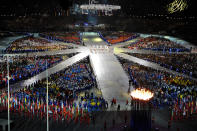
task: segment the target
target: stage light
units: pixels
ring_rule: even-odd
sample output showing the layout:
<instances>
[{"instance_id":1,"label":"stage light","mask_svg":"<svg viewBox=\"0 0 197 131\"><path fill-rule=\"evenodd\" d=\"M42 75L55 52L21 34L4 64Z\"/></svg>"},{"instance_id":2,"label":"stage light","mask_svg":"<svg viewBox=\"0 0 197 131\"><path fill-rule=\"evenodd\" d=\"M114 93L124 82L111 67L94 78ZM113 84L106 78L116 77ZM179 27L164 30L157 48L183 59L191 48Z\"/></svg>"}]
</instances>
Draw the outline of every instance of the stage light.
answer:
<instances>
[{"instance_id":1,"label":"stage light","mask_svg":"<svg viewBox=\"0 0 197 131\"><path fill-rule=\"evenodd\" d=\"M117 5L100 4L96 4L98 3L94 0L89 0L89 4L86 4L80 5L80 8L82 12L82 14L89 14L97 12L101 12L106 14L104 15L110 15L108 16L112 15L112 12L116 10L120 10L121 8L121 6Z\"/></svg>"},{"instance_id":2,"label":"stage light","mask_svg":"<svg viewBox=\"0 0 197 131\"><path fill-rule=\"evenodd\" d=\"M96 42L101 42L103 40L101 38L97 37L98 38L94 38L93 41Z\"/></svg>"},{"instance_id":3,"label":"stage light","mask_svg":"<svg viewBox=\"0 0 197 131\"><path fill-rule=\"evenodd\" d=\"M85 26L88 26L88 23L84 23Z\"/></svg>"},{"instance_id":4,"label":"stage light","mask_svg":"<svg viewBox=\"0 0 197 131\"><path fill-rule=\"evenodd\" d=\"M114 49L114 53L116 54L123 53L121 52L125 51L120 48L115 47Z\"/></svg>"},{"instance_id":5,"label":"stage light","mask_svg":"<svg viewBox=\"0 0 197 131\"><path fill-rule=\"evenodd\" d=\"M88 41L88 38L83 38L83 41Z\"/></svg>"}]
</instances>

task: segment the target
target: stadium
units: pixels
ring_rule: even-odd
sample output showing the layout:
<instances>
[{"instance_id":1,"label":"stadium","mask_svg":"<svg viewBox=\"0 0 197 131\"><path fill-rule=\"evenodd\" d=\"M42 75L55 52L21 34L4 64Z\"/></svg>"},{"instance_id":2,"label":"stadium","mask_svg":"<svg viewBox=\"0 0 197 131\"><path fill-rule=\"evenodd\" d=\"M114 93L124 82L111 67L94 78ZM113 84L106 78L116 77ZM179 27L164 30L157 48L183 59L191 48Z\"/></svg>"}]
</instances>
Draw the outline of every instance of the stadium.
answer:
<instances>
[{"instance_id":1,"label":"stadium","mask_svg":"<svg viewBox=\"0 0 197 131\"><path fill-rule=\"evenodd\" d=\"M143 0L77 0L40 1L36 0L28 1L20 0L14 2L10 0L2 0L0 3L0 67L0 131L69 131L175 131L195 131L197 126L197 46L196 27L197 27L194 3L192 0L151 0L147 1Z\"/></svg>"}]
</instances>

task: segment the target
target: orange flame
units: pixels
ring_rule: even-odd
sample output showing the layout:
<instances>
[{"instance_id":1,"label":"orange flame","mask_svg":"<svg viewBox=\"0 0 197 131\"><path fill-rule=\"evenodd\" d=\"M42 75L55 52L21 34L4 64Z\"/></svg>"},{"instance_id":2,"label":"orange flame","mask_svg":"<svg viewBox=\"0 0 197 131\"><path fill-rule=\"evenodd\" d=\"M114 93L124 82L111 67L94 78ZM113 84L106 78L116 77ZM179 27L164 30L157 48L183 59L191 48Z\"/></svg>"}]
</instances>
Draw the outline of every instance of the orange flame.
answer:
<instances>
[{"instance_id":1,"label":"orange flame","mask_svg":"<svg viewBox=\"0 0 197 131\"><path fill-rule=\"evenodd\" d=\"M131 93L131 96L135 99L143 100L146 101L151 99L154 95L151 91L144 89L135 89L137 90L133 90Z\"/></svg>"}]
</instances>

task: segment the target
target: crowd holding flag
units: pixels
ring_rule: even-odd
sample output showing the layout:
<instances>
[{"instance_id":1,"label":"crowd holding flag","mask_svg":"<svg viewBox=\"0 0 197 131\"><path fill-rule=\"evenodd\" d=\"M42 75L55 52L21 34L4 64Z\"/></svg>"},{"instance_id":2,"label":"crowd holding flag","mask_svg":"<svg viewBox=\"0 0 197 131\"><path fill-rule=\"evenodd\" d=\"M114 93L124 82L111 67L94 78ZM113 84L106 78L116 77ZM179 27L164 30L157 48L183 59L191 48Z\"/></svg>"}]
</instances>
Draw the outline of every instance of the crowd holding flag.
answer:
<instances>
[{"instance_id":1,"label":"crowd holding flag","mask_svg":"<svg viewBox=\"0 0 197 131\"><path fill-rule=\"evenodd\" d=\"M69 68L55 74L49 76L49 97L48 101L49 109L49 117L54 121L69 121L74 120L75 122L86 123L90 123L91 112L105 109L105 100L101 97L95 96L94 93L89 93L87 90L95 86L95 77L92 73L89 65L87 64L78 63L78 64L73 65ZM40 80L24 88L10 94L10 109L11 113L21 115L19 116L24 116L31 119L42 119L40 120L46 119L46 113L47 115L46 108L47 107L46 100L46 80ZM0 110L6 110L8 106L7 103L8 101L6 92L1 92L0 97ZM85 92L85 96L79 96L79 92ZM64 80L64 83L61 81ZM75 92L75 95L72 93Z\"/></svg>"},{"instance_id":2,"label":"crowd holding flag","mask_svg":"<svg viewBox=\"0 0 197 131\"><path fill-rule=\"evenodd\" d=\"M80 122L84 122L86 119L86 123L90 123L90 115L93 110L87 108L91 108L93 107L101 110L103 109L99 106L100 102L101 101L97 101L97 104L92 105L92 104L91 100L86 99L86 101L90 101L87 103L85 102L80 108L79 104L76 102L68 102L69 100L59 102L53 101L54 102L49 102L49 110L50 114L48 115L55 121L57 121L68 120L66 121L75 120L76 123L80 118ZM10 111L15 114L18 113L18 114L27 116L31 119L46 119L46 102L43 98L33 99L26 94L22 94L18 92L17 92L10 95ZM7 97L7 93L3 93L1 94L0 95L0 111L7 110L8 107L7 106L8 101ZM88 105L90 106L85 106Z\"/></svg>"}]
</instances>

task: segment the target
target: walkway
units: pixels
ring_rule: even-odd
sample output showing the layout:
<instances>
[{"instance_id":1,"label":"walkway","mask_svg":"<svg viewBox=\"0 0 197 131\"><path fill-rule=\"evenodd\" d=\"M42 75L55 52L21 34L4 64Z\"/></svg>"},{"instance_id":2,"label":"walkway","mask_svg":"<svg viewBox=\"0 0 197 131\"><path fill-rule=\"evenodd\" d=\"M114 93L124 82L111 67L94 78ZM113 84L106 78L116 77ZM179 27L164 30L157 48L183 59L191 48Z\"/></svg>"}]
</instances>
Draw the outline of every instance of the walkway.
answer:
<instances>
[{"instance_id":1,"label":"walkway","mask_svg":"<svg viewBox=\"0 0 197 131\"><path fill-rule=\"evenodd\" d=\"M90 59L91 65L97 78L97 83L102 92L104 99L108 101L108 103L114 98L116 98L118 103L123 104L125 104L127 99L129 98L128 94L127 93L129 86L129 80L127 75L124 71L121 65L113 53L114 52L104 52L106 51L100 52L100 50L99 48L94 50L96 51L92 53L90 53ZM101 46L103 47L108 44L103 41L95 42L92 40L92 36L88 37L89 36L82 36L87 39L83 43L87 46L96 46L100 47ZM123 106L122 104L121 108Z\"/></svg>"},{"instance_id":2,"label":"walkway","mask_svg":"<svg viewBox=\"0 0 197 131\"><path fill-rule=\"evenodd\" d=\"M80 47L82 48L72 49L60 50L50 51L36 52L24 53L10 54L3 54L3 56L7 56L7 55L11 57L24 56L28 57L41 56L45 56L49 55L47 56L56 55L63 55L70 54L74 53L72 54L76 53L85 52L87 49L84 47Z\"/></svg>"}]
</instances>

